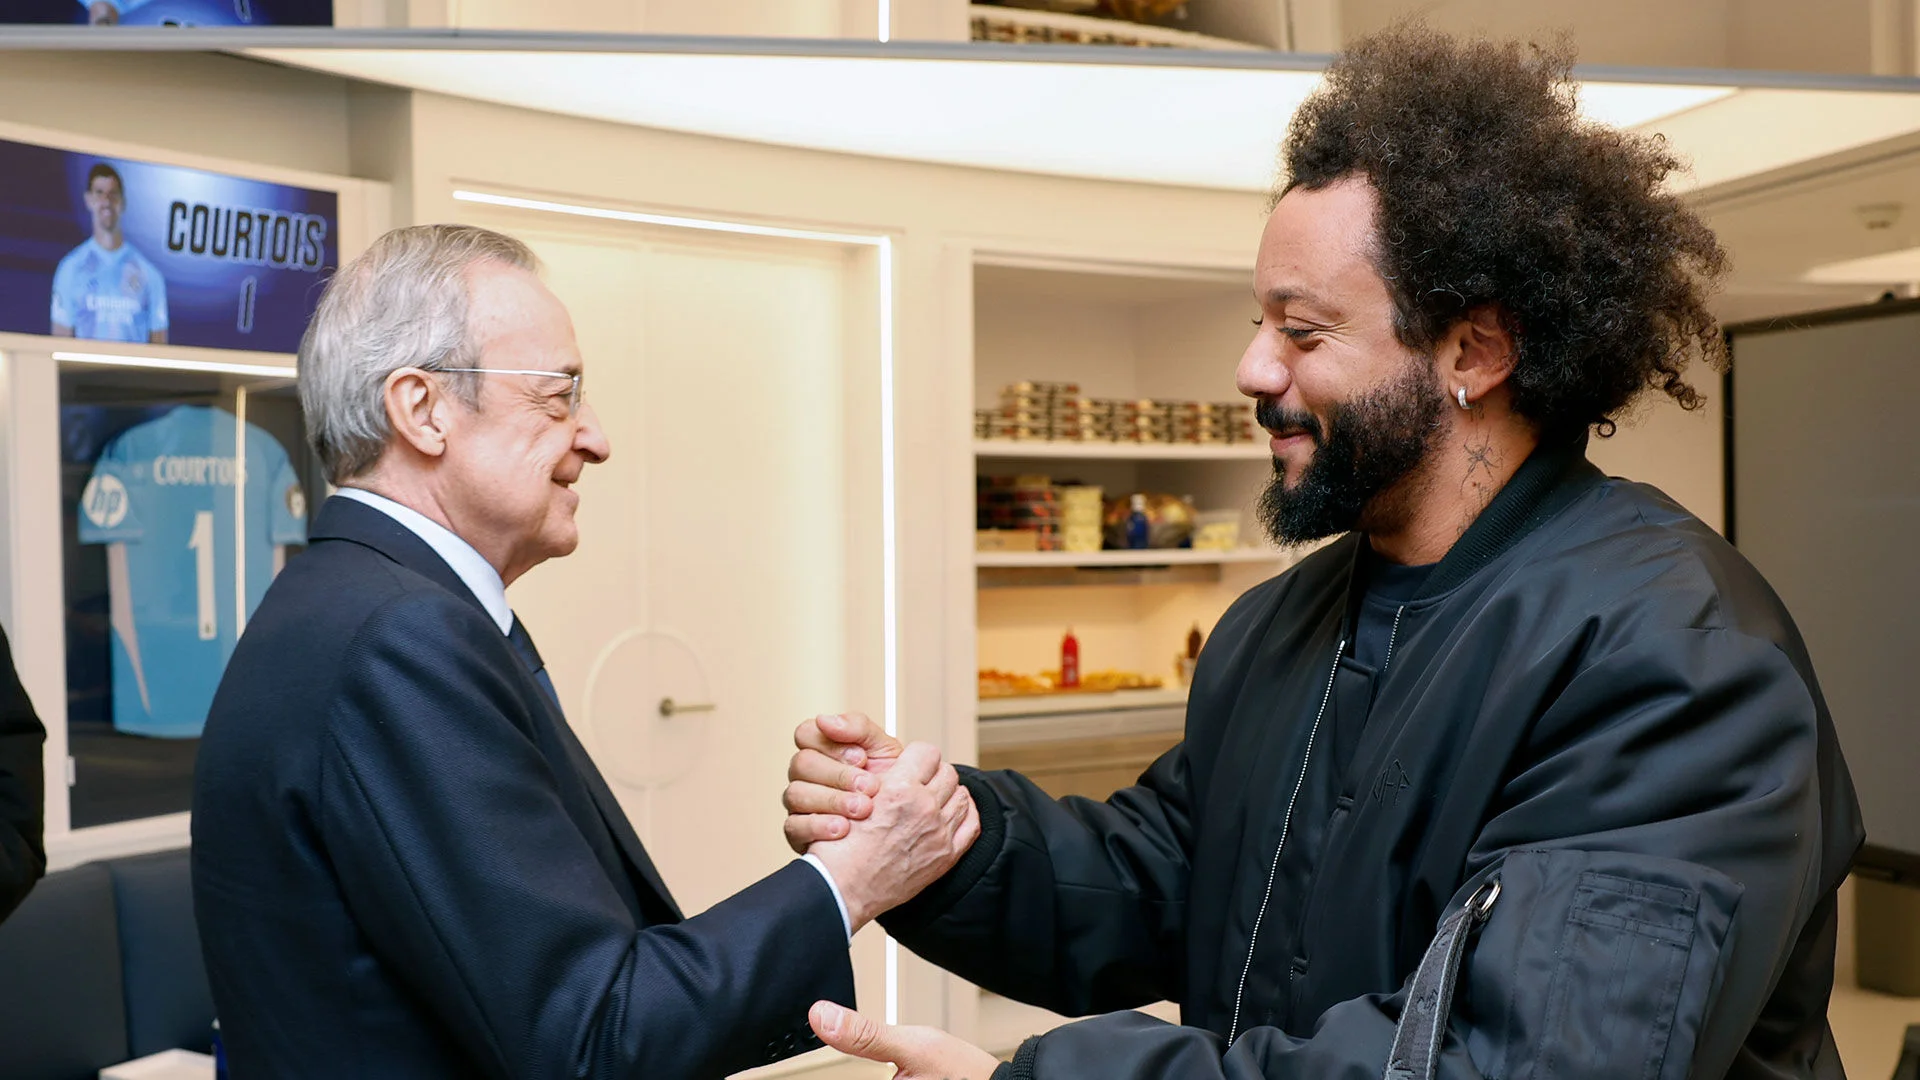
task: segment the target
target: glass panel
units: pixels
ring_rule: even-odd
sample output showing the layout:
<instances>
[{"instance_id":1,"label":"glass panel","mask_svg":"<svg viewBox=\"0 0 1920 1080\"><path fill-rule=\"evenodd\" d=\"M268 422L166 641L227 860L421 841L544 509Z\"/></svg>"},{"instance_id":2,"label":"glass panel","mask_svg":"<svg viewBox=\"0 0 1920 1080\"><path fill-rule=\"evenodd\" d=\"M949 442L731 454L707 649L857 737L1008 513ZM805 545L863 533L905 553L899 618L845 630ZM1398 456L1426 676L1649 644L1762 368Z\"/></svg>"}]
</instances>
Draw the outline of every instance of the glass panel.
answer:
<instances>
[{"instance_id":1,"label":"glass panel","mask_svg":"<svg viewBox=\"0 0 1920 1080\"><path fill-rule=\"evenodd\" d=\"M244 624L285 560L305 544L307 509L325 489L323 475L309 450L293 382L214 374L70 364L61 369L59 385L69 748L77 770L70 794L73 827L80 828L189 810L193 765L208 705Z\"/></svg>"}]
</instances>

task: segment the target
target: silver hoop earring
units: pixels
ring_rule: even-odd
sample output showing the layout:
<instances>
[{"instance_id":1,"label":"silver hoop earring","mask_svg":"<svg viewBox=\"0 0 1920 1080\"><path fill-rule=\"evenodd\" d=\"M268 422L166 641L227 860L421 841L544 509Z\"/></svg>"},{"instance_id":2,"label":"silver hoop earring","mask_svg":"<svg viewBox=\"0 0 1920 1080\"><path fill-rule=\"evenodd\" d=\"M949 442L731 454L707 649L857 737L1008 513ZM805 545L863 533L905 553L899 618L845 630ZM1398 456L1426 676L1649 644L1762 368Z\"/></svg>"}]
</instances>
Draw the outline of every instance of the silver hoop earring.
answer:
<instances>
[{"instance_id":1,"label":"silver hoop earring","mask_svg":"<svg viewBox=\"0 0 1920 1080\"><path fill-rule=\"evenodd\" d=\"M1461 410L1469 410L1471 406L1467 398L1467 388L1463 386L1457 387L1456 399Z\"/></svg>"}]
</instances>

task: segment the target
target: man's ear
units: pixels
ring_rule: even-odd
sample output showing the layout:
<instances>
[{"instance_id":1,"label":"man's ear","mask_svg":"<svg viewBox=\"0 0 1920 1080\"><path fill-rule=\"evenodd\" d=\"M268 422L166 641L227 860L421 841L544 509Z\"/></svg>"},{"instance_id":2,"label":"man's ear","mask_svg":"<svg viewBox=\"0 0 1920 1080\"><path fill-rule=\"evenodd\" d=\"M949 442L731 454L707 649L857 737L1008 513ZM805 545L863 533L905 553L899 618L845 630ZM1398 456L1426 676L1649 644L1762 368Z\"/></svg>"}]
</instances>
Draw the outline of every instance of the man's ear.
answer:
<instances>
[{"instance_id":1,"label":"man's ear","mask_svg":"<svg viewBox=\"0 0 1920 1080\"><path fill-rule=\"evenodd\" d=\"M390 373L383 384L383 402L389 423L396 435L421 455L436 458L446 453L449 413L448 402L441 386L425 370L406 366Z\"/></svg>"},{"instance_id":2,"label":"man's ear","mask_svg":"<svg viewBox=\"0 0 1920 1080\"><path fill-rule=\"evenodd\" d=\"M1463 387L1470 404L1505 384L1517 361L1518 340L1499 306L1488 304L1472 309L1448 331L1438 352L1440 370L1438 374L1449 397L1455 397Z\"/></svg>"}]
</instances>

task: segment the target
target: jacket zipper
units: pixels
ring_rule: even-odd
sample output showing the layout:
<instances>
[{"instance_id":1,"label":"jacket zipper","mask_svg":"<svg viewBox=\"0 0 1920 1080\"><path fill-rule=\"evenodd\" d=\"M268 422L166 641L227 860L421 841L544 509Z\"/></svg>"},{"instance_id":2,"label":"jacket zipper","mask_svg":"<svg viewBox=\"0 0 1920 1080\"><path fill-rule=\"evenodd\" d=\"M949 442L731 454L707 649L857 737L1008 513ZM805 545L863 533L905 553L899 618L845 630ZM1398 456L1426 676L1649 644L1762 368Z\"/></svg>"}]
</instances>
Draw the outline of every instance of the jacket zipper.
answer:
<instances>
[{"instance_id":1,"label":"jacket zipper","mask_svg":"<svg viewBox=\"0 0 1920 1080\"><path fill-rule=\"evenodd\" d=\"M1340 660L1344 653L1346 641L1343 637L1338 646L1321 703L1309 736L1309 740L1298 777L1287 807L1282 829L1266 884L1266 890L1251 933L1246 961L1238 985L1229 1036L1227 1042L1230 1047L1238 1033L1240 1016L1246 984L1257 947L1258 935L1271 899L1271 894L1281 856L1290 830L1291 816L1310 764L1318 728L1323 720L1337 676Z\"/></svg>"},{"instance_id":2,"label":"jacket zipper","mask_svg":"<svg viewBox=\"0 0 1920 1080\"><path fill-rule=\"evenodd\" d=\"M1375 679L1383 679L1387 669L1391 662L1397 637L1398 628L1407 605L1403 604L1397 608L1395 618L1391 628L1390 635L1380 669Z\"/></svg>"}]
</instances>

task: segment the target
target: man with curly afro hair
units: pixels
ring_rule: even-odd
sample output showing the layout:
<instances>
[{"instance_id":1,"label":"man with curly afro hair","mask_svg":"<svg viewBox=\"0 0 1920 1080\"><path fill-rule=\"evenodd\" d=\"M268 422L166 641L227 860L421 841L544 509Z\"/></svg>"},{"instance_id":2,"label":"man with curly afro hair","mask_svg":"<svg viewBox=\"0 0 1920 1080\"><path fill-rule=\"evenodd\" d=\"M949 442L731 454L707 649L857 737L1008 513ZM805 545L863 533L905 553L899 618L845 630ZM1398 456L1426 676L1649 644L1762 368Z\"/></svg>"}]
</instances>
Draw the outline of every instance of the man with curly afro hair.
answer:
<instances>
[{"instance_id":1,"label":"man with curly afro hair","mask_svg":"<svg viewBox=\"0 0 1920 1080\"><path fill-rule=\"evenodd\" d=\"M988 989L1075 1017L1173 999L1184 1027L1126 1011L1069 1024L1026 1042L1005 1065L932 1028L889 1029L823 1002L811 1018L826 1043L901 1065L901 1076L1017 1080L1361 1078L1841 1077L1825 1014L1835 965L1836 892L1863 837L1857 804L1805 646L1774 591L1728 543L1655 488L1601 474L1584 447L1645 395L1701 407L1684 374L1690 361L1723 362L1706 292L1726 260L1709 228L1663 185L1677 163L1660 141L1582 120L1568 51L1455 39L1404 26L1353 46L1295 117L1254 273L1262 318L1237 374L1271 438L1275 472L1259 511L1279 541L1339 538L1236 601L1206 645L1192 683L1185 740L1109 800L1051 799L1018 773L963 770L983 832L952 872L881 921L912 950ZM859 717L803 724L787 797L796 845L846 833L851 764L885 765L899 749Z\"/></svg>"}]
</instances>

